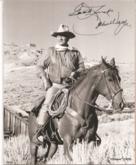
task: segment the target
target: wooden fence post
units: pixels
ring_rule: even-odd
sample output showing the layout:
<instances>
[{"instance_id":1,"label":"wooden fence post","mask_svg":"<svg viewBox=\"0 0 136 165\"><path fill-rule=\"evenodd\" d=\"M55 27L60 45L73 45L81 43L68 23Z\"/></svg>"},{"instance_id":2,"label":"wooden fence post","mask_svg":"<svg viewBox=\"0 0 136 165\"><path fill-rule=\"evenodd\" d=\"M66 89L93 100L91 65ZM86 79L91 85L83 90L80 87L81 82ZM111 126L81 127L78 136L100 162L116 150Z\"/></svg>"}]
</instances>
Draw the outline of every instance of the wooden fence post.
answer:
<instances>
[{"instance_id":1,"label":"wooden fence post","mask_svg":"<svg viewBox=\"0 0 136 165\"><path fill-rule=\"evenodd\" d=\"M9 108L5 107L4 108L4 132L7 132L8 131L12 133L12 135L18 136L19 134L23 134L28 135L28 123L27 119L25 119L22 117L21 117L16 113L12 111L12 109L10 110Z\"/></svg>"}]
</instances>

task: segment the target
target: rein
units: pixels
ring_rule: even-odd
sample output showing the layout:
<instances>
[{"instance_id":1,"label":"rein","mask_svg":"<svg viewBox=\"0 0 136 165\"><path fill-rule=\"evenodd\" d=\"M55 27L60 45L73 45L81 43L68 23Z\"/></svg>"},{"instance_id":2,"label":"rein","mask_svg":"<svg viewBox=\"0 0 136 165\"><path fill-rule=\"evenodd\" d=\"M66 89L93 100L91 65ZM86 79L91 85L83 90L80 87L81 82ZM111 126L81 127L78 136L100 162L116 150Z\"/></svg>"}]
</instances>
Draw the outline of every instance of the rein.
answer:
<instances>
[{"instance_id":1,"label":"rein","mask_svg":"<svg viewBox=\"0 0 136 165\"><path fill-rule=\"evenodd\" d=\"M99 111L102 112L108 113L108 114L112 113L112 110L108 110L108 111L105 109L99 106L95 103L96 104L92 104L86 101L83 101L84 103L92 107L93 108L94 108ZM82 102L82 100L77 93L76 91L77 98L78 97Z\"/></svg>"}]
</instances>

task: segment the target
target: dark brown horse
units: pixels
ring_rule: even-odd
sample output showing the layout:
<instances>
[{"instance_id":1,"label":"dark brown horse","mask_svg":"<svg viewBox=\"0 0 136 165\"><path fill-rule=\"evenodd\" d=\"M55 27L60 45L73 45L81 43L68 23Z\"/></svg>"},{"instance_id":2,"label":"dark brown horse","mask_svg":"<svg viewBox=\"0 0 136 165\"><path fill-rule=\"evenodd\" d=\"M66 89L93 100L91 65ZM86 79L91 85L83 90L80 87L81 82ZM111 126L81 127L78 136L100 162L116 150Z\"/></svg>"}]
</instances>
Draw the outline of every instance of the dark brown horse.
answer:
<instances>
[{"instance_id":1,"label":"dark brown horse","mask_svg":"<svg viewBox=\"0 0 136 165\"><path fill-rule=\"evenodd\" d=\"M97 99L98 95L102 95L112 102L113 109L116 111L122 110L124 106L122 95L122 89L120 86L120 79L118 70L115 65L115 61L113 58L108 64L102 57L102 63L98 65L91 67L83 77L74 85L70 91L68 103L68 107L65 112L64 116L58 120L58 128L60 135L63 140L64 149L64 153L71 161L72 159L70 153L72 150L73 143L79 138L80 140L84 139L89 142L96 141L97 137L98 120L95 109L95 103ZM33 133L35 130L37 125L36 120L36 115L33 113L30 114L29 123L30 148L32 158L31 163L36 165L37 157L37 147L32 141ZM48 148L46 155L46 161L52 158L56 151L58 146L58 142L47 142ZM41 104L42 106L42 101Z\"/></svg>"}]
</instances>

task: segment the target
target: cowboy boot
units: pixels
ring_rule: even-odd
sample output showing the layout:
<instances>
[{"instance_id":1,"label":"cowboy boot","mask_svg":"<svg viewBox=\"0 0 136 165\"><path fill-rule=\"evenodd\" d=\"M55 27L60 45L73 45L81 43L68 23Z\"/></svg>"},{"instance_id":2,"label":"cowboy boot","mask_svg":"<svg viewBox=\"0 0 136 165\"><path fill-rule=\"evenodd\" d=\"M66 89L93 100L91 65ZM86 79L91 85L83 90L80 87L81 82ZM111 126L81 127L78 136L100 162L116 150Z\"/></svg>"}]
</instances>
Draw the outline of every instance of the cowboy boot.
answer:
<instances>
[{"instance_id":1,"label":"cowboy boot","mask_svg":"<svg viewBox=\"0 0 136 165\"><path fill-rule=\"evenodd\" d=\"M42 145L44 140L42 133L42 131L46 126L48 122L49 121L51 116L49 115L47 111L45 112L44 113L42 117L44 118L44 124L38 124L35 132L32 139L33 143L35 143L37 145Z\"/></svg>"}]
</instances>

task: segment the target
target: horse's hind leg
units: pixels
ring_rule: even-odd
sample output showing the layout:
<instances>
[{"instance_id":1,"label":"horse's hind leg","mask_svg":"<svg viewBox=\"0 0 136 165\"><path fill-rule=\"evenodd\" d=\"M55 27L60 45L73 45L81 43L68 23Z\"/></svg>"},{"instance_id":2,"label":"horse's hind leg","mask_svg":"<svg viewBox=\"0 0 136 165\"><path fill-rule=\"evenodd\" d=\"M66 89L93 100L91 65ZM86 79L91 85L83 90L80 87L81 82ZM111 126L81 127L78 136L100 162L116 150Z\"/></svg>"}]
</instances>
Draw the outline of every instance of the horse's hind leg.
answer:
<instances>
[{"instance_id":1,"label":"horse's hind leg","mask_svg":"<svg viewBox=\"0 0 136 165\"><path fill-rule=\"evenodd\" d=\"M33 143L31 141L30 146L31 160L31 165L36 165L37 161L37 154L38 146L37 146Z\"/></svg>"}]
</instances>

